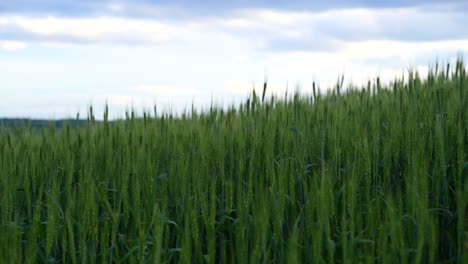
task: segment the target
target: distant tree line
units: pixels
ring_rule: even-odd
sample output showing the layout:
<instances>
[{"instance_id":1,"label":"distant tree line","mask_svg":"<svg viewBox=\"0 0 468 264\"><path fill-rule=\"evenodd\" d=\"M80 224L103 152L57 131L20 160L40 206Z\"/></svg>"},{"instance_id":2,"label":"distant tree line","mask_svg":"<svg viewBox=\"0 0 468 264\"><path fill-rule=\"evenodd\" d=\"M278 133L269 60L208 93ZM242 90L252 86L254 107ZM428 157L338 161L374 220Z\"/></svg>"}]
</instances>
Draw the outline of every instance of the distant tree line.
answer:
<instances>
[{"instance_id":1,"label":"distant tree line","mask_svg":"<svg viewBox=\"0 0 468 264\"><path fill-rule=\"evenodd\" d=\"M35 129L39 129L46 128L52 125L56 128L61 128L66 126L66 124L69 124L71 128L79 127L85 124L86 120L69 119L55 120L48 120L26 119L15 119L5 118L0 120L0 127L3 128L26 127L30 127Z\"/></svg>"}]
</instances>

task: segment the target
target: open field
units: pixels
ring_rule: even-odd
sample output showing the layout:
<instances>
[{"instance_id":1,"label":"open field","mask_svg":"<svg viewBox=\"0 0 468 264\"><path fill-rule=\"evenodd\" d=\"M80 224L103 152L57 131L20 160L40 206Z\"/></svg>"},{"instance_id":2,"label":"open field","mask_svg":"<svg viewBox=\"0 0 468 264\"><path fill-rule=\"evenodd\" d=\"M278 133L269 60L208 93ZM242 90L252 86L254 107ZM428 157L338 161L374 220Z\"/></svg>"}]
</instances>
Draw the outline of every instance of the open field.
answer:
<instances>
[{"instance_id":1,"label":"open field","mask_svg":"<svg viewBox=\"0 0 468 264\"><path fill-rule=\"evenodd\" d=\"M202 114L194 110L176 118L168 114L156 117L151 112L138 117L129 112L126 120L95 122L91 112L87 123L79 127L45 128L39 131L31 128L1 128L0 136L0 263L464 263L468 263L468 79L465 66L460 60L456 65L431 70L427 78L420 78L416 72L407 78L382 87L378 80L361 89L343 89L340 84L328 94L319 94L316 86L308 95L293 93L281 98L254 94L240 106L226 110L216 107Z\"/></svg>"}]
</instances>

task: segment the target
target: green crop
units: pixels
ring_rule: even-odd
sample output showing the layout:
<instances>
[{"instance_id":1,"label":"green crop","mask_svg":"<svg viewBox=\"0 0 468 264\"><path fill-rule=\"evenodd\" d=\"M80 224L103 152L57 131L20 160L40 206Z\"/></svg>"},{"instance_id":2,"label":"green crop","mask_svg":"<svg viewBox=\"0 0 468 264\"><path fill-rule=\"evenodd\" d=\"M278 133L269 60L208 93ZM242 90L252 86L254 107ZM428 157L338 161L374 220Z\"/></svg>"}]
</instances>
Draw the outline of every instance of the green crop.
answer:
<instances>
[{"instance_id":1,"label":"green crop","mask_svg":"<svg viewBox=\"0 0 468 264\"><path fill-rule=\"evenodd\" d=\"M468 75L461 59L453 70L432 68L426 78L420 78L416 71L385 86L378 79L361 88L345 87L341 78L334 90L324 94L315 83L309 93L295 93L283 96L266 96L267 83L259 97L254 91L243 104L226 108L214 106L203 112L192 109L179 115L145 112L141 117L130 111L124 120L108 121L107 110L103 122L96 121L90 108L88 120L83 126L57 128L53 125L39 130L28 127L1 128L0 133L0 263L408 263L468 263Z\"/></svg>"}]
</instances>

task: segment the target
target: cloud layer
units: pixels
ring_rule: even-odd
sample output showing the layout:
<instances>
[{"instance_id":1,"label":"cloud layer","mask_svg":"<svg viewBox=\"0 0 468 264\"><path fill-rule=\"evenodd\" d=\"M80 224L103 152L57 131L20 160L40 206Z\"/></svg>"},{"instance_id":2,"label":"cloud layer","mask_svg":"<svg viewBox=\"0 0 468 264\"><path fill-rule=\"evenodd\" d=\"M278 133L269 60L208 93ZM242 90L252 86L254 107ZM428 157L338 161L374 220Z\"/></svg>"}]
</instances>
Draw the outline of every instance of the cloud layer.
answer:
<instances>
[{"instance_id":1,"label":"cloud layer","mask_svg":"<svg viewBox=\"0 0 468 264\"><path fill-rule=\"evenodd\" d=\"M151 45L176 41L192 44L204 38L225 35L247 41L255 48L266 51L290 51L294 50L321 51L333 51L343 47L348 41L389 40L415 42L468 39L468 31L465 27L468 22L468 9L455 9L462 4L446 4L444 5L427 5L416 7L371 9L367 8L335 9L320 11L295 11L268 9L240 9L232 10L221 16L213 14L202 17L196 16L173 20L169 17L152 19L116 16L78 17L68 17L46 16L4 15L0 20L0 38L12 41L33 42L50 42L74 44L112 43L118 45ZM120 5L114 4L108 8L120 11Z\"/></svg>"},{"instance_id":2,"label":"cloud layer","mask_svg":"<svg viewBox=\"0 0 468 264\"><path fill-rule=\"evenodd\" d=\"M264 77L268 76L270 92L281 93L301 85L307 90L313 80L318 81L323 91L333 85L338 75L345 73L346 82L363 83L378 75L384 80L390 80L407 65L424 71L437 57L443 60L468 51L468 5L466 1L439 3L435 1L349 1L335 0L319 4L308 1L293 1L285 5L283 1L181 1L118 0L98 1L17 0L19 1L0 1L0 95L7 103L1 106L0 115L43 116L54 111L59 116L73 115L79 109L84 110L87 103L93 102L99 106L107 102L116 109L124 109L126 105L149 105L153 103L183 107L195 102L201 105L209 104L212 99L227 103L238 101L254 87L261 87Z\"/></svg>"}]
</instances>

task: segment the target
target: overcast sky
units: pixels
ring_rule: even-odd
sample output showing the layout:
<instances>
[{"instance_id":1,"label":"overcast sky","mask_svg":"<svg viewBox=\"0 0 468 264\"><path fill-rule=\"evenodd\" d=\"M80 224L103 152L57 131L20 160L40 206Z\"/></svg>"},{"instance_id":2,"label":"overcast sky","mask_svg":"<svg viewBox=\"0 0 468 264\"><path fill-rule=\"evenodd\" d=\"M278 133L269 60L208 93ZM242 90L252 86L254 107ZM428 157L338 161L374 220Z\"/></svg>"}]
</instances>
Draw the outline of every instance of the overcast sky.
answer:
<instances>
[{"instance_id":1,"label":"overcast sky","mask_svg":"<svg viewBox=\"0 0 468 264\"><path fill-rule=\"evenodd\" d=\"M212 0L168 1L25 0L0 0L0 117L64 118L75 116L78 111L85 116L87 105L93 104L100 115L107 100L113 117L122 116L126 108L134 106L138 111L156 104L161 108L181 109L193 103L200 107L207 107L212 100L225 105L241 100L254 86L259 88L267 75L270 91L279 93L299 87L304 91L309 91L313 80L319 82L321 89L325 90L332 85L339 75L344 74L347 82L362 83L377 76L389 80L411 66L423 72L438 59L441 63L456 58L460 52L466 57L468 50L468 0L458 1L348 1L342 0L320 1L216 1Z\"/></svg>"}]
</instances>

